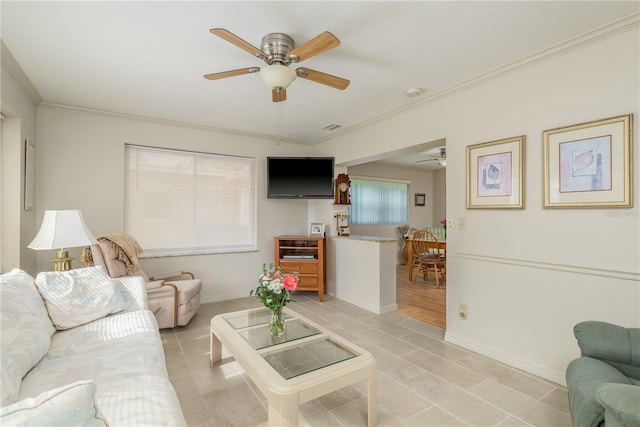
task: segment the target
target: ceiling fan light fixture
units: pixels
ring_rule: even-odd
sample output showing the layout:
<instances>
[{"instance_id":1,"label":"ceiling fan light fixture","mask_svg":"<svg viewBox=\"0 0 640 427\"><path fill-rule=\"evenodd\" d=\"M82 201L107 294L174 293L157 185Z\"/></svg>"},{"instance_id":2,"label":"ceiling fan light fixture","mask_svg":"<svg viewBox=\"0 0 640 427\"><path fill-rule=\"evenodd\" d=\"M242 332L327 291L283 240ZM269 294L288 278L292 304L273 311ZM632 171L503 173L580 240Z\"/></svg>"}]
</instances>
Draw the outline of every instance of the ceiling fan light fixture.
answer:
<instances>
[{"instance_id":1,"label":"ceiling fan light fixture","mask_svg":"<svg viewBox=\"0 0 640 427\"><path fill-rule=\"evenodd\" d=\"M295 70L280 64L272 64L261 68L259 73L261 78L269 88L274 89L278 88L282 89L286 89L295 79L297 75Z\"/></svg>"}]
</instances>

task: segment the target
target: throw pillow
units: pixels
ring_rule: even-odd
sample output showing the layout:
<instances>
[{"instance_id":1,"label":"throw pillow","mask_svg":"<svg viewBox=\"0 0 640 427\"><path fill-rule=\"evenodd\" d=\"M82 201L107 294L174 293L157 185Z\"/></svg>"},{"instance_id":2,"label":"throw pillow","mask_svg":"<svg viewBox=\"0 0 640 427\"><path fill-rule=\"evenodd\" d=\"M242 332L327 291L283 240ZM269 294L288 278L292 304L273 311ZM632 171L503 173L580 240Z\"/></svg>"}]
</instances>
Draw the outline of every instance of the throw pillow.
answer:
<instances>
[{"instance_id":1,"label":"throw pillow","mask_svg":"<svg viewBox=\"0 0 640 427\"><path fill-rule=\"evenodd\" d=\"M105 272L101 266L96 266L60 272L40 272L36 278L36 283L45 301L51 319L58 330L63 330L84 324L103 317L109 314L124 310L126 306L124 299L110 277Z\"/></svg>"},{"instance_id":2,"label":"throw pillow","mask_svg":"<svg viewBox=\"0 0 640 427\"><path fill-rule=\"evenodd\" d=\"M108 424L96 405L95 398L95 384L91 381L80 381L47 391L33 398L25 399L0 409L0 424L6 426L107 426Z\"/></svg>"},{"instance_id":3,"label":"throw pillow","mask_svg":"<svg viewBox=\"0 0 640 427\"><path fill-rule=\"evenodd\" d=\"M0 383L1 389L0 406L6 406L16 401L22 379L42 358L48 351L50 344L50 338L55 331L47 312L45 304L37 290L33 277L24 271L16 268L0 276L0 360L1 372Z\"/></svg>"}]
</instances>

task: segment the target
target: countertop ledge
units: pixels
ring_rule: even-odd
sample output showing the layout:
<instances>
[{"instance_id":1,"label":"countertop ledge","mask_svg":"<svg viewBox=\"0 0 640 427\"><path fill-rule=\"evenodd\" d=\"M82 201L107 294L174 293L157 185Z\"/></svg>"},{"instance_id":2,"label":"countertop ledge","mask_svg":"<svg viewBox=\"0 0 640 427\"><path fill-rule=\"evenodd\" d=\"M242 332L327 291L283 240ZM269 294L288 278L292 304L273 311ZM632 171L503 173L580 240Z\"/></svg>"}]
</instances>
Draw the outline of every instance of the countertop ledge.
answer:
<instances>
[{"instance_id":1,"label":"countertop ledge","mask_svg":"<svg viewBox=\"0 0 640 427\"><path fill-rule=\"evenodd\" d=\"M346 239L366 241L376 242L383 243L390 243L399 241L401 239L397 238L381 237L375 236L353 235L348 236L333 236L334 238L341 239Z\"/></svg>"}]
</instances>

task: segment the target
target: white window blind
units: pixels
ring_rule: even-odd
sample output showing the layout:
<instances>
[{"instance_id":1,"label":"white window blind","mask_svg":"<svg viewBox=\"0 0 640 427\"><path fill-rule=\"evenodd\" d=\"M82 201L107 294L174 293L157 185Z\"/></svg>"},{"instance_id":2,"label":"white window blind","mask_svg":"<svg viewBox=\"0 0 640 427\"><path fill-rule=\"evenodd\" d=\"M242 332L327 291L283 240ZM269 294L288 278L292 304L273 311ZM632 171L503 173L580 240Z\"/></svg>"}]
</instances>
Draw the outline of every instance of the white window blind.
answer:
<instances>
[{"instance_id":1,"label":"white window blind","mask_svg":"<svg viewBox=\"0 0 640 427\"><path fill-rule=\"evenodd\" d=\"M144 249L147 255L175 255L256 250L255 159L194 152L126 145L125 154L125 231L135 237Z\"/></svg>"},{"instance_id":2,"label":"white window blind","mask_svg":"<svg viewBox=\"0 0 640 427\"><path fill-rule=\"evenodd\" d=\"M357 225L404 224L408 222L408 184L404 182L393 182L378 180L372 180L353 178L351 180L351 202L349 223Z\"/></svg>"}]
</instances>

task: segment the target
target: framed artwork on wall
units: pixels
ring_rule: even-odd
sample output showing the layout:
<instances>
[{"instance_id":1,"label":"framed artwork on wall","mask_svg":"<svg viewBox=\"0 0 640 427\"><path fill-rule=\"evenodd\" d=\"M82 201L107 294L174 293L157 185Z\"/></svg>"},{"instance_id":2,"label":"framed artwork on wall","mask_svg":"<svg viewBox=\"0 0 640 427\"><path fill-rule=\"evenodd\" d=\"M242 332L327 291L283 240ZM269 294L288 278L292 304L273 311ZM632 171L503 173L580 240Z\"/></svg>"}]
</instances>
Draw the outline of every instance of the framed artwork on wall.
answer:
<instances>
[{"instance_id":1,"label":"framed artwork on wall","mask_svg":"<svg viewBox=\"0 0 640 427\"><path fill-rule=\"evenodd\" d=\"M544 208L591 208L632 207L632 189L631 138L632 114L543 131L544 171Z\"/></svg>"},{"instance_id":2,"label":"framed artwork on wall","mask_svg":"<svg viewBox=\"0 0 640 427\"><path fill-rule=\"evenodd\" d=\"M467 146L467 201L466 208L471 209L524 209L525 204L524 191L524 167L525 135Z\"/></svg>"},{"instance_id":3,"label":"framed artwork on wall","mask_svg":"<svg viewBox=\"0 0 640 427\"><path fill-rule=\"evenodd\" d=\"M29 211L33 210L35 186L35 150L33 145L27 138L25 141L25 157L24 180L24 210Z\"/></svg>"},{"instance_id":4,"label":"framed artwork on wall","mask_svg":"<svg viewBox=\"0 0 640 427\"><path fill-rule=\"evenodd\" d=\"M425 193L415 193L414 196L414 205L418 207L421 207L426 206L426 197Z\"/></svg>"}]
</instances>

